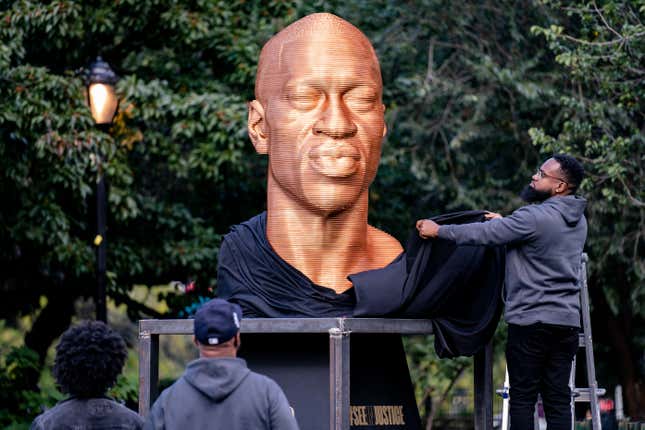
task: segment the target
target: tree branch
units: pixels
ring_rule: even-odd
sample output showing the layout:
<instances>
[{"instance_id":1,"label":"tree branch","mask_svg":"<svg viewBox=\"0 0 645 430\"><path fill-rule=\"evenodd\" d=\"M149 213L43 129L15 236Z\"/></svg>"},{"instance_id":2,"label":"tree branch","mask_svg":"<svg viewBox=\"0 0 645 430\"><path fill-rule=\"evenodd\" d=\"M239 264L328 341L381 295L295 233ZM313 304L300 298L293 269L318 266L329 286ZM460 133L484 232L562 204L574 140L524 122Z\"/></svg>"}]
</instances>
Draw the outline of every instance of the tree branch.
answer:
<instances>
[{"instance_id":1,"label":"tree branch","mask_svg":"<svg viewBox=\"0 0 645 430\"><path fill-rule=\"evenodd\" d=\"M633 196L630 191L628 186L624 180L621 176L617 176L619 180L623 186L628 197L633 204L637 207L641 208L645 207L645 203Z\"/></svg>"},{"instance_id":2,"label":"tree branch","mask_svg":"<svg viewBox=\"0 0 645 430\"><path fill-rule=\"evenodd\" d=\"M130 297L128 295L116 292L110 292L110 297L114 299L117 304L124 303L129 309L133 309L138 312L143 314L149 316L159 319L166 317L166 315L155 310L145 305L134 300Z\"/></svg>"},{"instance_id":3,"label":"tree branch","mask_svg":"<svg viewBox=\"0 0 645 430\"><path fill-rule=\"evenodd\" d=\"M595 1L592 2L595 11L600 17L603 22L608 29L620 38L623 39L623 35L619 33L609 25L604 16L598 8Z\"/></svg>"},{"instance_id":4,"label":"tree branch","mask_svg":"<svg viewBox=\"0 0 645 430\"><path fill-rule=\"evenodd\" d=\"M436 39L433 37L430 41L429 46L428 59L426 77L426 82L430 82L433 80L434 74L433 72L434 68L434 48Z\"/></svg>"},{"instance_id":5,"label":"tree branch","mask_svg":"<svg viewBox=\"0 0 645 430\"><path fill-rule=\"evenodd\" d=\"M630 36L620 37L619 39L615 39L610 41L602 42L591 42L568 35L562 33L561 37L584 45L593 46L608 46L617 44L621 44L635 38L645 35L645 31L634 34Z\"/></svg>"},{"instance_id":6,"label":"tree branch","mask_svg":"<svg viewBox=\"0 0 645 430\"><path fill-rule=\"evenodd\" d=\"M436 405L433 404L432 410L427 422L426 430L431 430L432 428L433 420L437 410L446 399L448 394L451 390L454 385L463 373L468 366L463 363L457 371L456 375L452 379L447 387L442 393Z\"/></svg>"}]
</instances>

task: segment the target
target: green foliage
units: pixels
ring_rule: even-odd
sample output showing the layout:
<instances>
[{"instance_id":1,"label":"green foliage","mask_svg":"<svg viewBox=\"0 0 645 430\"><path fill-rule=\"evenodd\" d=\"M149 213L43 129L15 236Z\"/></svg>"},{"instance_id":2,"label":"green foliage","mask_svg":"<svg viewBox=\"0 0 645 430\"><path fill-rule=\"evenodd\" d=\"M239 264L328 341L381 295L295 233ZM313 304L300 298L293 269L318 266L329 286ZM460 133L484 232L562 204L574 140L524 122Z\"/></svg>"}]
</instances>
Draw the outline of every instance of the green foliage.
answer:
<instances>
[{"instance_id":1,"label":"green foliage","mask_svg":"<svg viewBox=\"0 0 645 430\"><path fill-rule=\"evenodd\" d=\"M134 410L138 409L139 382L137 377L127 377L124 375L120 375L115 386L108 391L108 396Z\"/></svg>"},{"instance_id":2,"label":"green foliage","mask_svg":"<svg viewBox=\"0 0 645 430\"><path fill-rule=\"evenodd\" d=\"M0 363L0 427L5 428L28 428L32 418L39 413L44 405L52 405L56 400L42 392L33 390L33 379L39 375L40 369L39 357L36 352L24 347L13 347L4 359L4 363Z\"/></svg>"},{"instance_id":3,"label":"green foliage","mask_svg":"<svg viewBox=\"0 0 645 430\"><path fill-rule=\"evenodd\" d=\"M134 283L151 284L196 280L199 291L206 294L214 285L218 244L228 227L263 208L263 159L253 156L245 135L246 100L252 97L255 68L261 44L295 13L291 2L236 2L204 1L181 3L170 1L140 2L16 1L0 3L0 129L1 197L8 210L0 212L0 263L4 269L3 282L17 289L28 273L32 294L24 295L18 306L2 308L3 317L36 309L38 295L52 293L56 287L91 293L84 285L94 277L95 184L99 174L104 174L109 185L108 218L109 290L121 298ZM85 103L84 69L96 55L101 53L122 78L116 88L121 100L119 112L108 135L95 129Z\"/></svg>"},{"instance_id":4,"label":"green foliage","mask_svg":"<svg viewBox=\"0 0 645 430\"><path fill-rule=\"evenodd\" d=\"M415 385L415 395L422 413L426 415L435 412L442 407L455 383L471 366L472 360L464 357L448 360L441 360L437 358L434 349L434 340L432 336L423 338L406 338L405 343L411 378Z\"/></svg>"}]
</instances>

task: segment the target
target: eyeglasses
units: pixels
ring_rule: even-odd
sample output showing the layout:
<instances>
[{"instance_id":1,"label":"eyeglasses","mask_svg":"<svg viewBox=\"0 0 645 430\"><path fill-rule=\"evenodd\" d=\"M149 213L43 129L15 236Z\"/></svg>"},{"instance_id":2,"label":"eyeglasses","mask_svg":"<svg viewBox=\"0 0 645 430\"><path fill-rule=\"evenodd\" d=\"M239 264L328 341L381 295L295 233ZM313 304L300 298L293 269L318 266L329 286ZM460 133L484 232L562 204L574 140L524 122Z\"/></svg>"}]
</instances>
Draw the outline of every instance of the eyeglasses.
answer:
<instances>
[{"instance_id":1,"label":"eyeglasses","mask_svg":"<svg viewBox=\"0 0 645 430\"><path fill-rule=\"evenodd\" d=\"M542 169L538 168L536 172L536 175L541 179L545 178L546 177L558 180L568 185L568 182L562 178L550 175L544 172Z\"/></svg>"}]
</instances>

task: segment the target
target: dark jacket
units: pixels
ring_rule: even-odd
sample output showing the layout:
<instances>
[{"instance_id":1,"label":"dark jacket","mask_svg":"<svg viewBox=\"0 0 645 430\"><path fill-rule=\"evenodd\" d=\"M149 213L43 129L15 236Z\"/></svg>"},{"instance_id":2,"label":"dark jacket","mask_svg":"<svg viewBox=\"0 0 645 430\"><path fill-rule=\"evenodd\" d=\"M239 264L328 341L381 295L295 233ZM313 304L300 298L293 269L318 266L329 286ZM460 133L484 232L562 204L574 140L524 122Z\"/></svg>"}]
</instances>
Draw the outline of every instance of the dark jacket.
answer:
<instances>
[{"instance_id":1,"label":"dark jacket","mask_svg":"<svg viewBox=\"0 0 645 430\"><path fill-rule=\"evenodd\" d=\"M578 281L581 267L581 257L587 233L587 224L584 214L587 200L572 195L552 197L539 204L525 206L513 212L510 216L481 223L458 225L447 225L439 227L439 238L451 240L459 244L507 245L506 272L506 300L505 319L509 324L528 325L538 322L576 327L580 326Z\"/></svg>"},{"instance_id":2,"label":"dark jacket","mask_svg":"<svg viewBox=\"0 0 645 430\"><path fill-rule=\"evenodd\" d=\"M183 430L207 428L233 430L241 429L256 430L297 430L298 426L283 392L279 386L270 378L253 372L248 369L244 360L239 358L201 358L190 362L183 376L163 392L154 404L145 422L144 429L178 429Z\"/></svg>"},{"instance_id":3,"label":"dark jacket","mask_svg":"<svg viewBox=\"0 0 645 430\"><path fill-rule=\"evenodd\" d=\"M137 430L142 428L143 420L139 415L118 403L108 398L96 398L82 399L72 397L59 403L36 418L29 429L34 430Z\"/></svg>"}]
</instances>

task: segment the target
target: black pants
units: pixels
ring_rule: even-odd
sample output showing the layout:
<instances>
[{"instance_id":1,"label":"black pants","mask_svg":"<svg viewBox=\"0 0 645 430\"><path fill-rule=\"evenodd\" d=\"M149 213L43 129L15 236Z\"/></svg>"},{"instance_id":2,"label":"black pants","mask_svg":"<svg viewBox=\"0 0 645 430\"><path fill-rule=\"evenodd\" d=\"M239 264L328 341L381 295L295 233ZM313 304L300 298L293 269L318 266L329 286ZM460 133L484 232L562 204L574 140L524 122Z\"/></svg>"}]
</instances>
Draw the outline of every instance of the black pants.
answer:
<instances>
[{"instance_id":1,"label":"black pants","mask_svg":"<svg viewBox=\"0 0 645 430\"><path fill-rule=\"evenodd\" d=\"M570 408L571 394L568 383L573 359L578 347L578 328L537 323L527 326L509 324L506 352L510 386L510 421L512 430L532 430L534 426L533 414L538 392L542 397L548 430L571 430L571 412Z\"/></svg>"}]
</instances>

